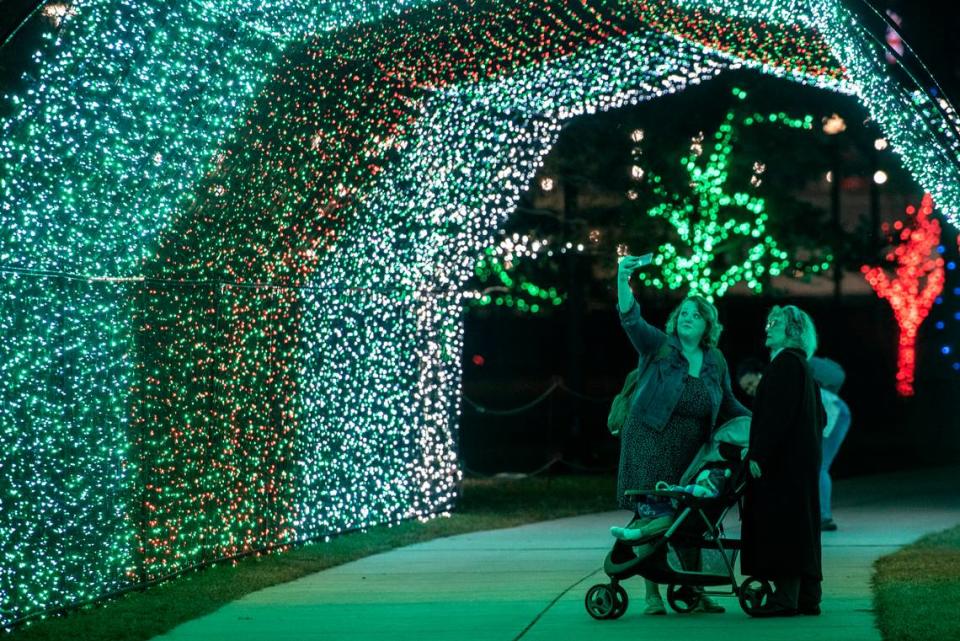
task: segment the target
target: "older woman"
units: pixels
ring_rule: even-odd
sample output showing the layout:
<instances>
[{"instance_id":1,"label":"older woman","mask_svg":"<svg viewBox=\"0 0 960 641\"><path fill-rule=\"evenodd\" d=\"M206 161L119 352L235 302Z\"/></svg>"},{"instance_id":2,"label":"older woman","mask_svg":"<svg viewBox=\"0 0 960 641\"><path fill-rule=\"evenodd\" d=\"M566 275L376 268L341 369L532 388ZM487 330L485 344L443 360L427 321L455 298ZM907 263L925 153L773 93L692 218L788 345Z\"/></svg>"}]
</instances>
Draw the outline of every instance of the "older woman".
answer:
<instances>
[{"instance_id":1,"label":"older woman","mask_svg":"<svg viewBox=\"0 0 960 641\"><path fill-rule=\"evenodd\" d=\"M817 386L808 363L816 348L817 340L813 320L795 305L772 308L766 324L766 345L771 351L771 361L758 385L751 424L748 457L751 477L748 482L743 506L741 571L746 574L769 580L775 585L775 592L754 615L763 617L819 614L822 579L818 480L821 454L821 431L826 420Z\"/></svg>"},{"instance_id":2,"label":"older woman","mask_svg":"<svg viewBox=\"0 0 960 641\"><path fill-rule=\"evenodd\" d=\"M621 433L621 451L618 481L618 501L623 508L636 510L636 517L627 528L612 528L613 535L625 540L635 540L648 535L652 528L665 527L672 519L673 510L669 503L649 497L637 504L635 498L625 496L625 490L653 488L659 480L675 485L699 449L707 440L720 415L724 420L750 414L733 396L726 360L716 346L722 329L715 306L700 296L689 296L669 315L665 332L644 321L629 285L630 274L649 260L628 256L621 261L618 270L618 304L623 328L640 356L642 373ZM647 614L664 614L665 610L657 585L647 581ZM705 597L700 602L700 610L721 613L724 609ZM698 557L684 562L688 566L696 563Z\"/></svg>"}]
</instances>

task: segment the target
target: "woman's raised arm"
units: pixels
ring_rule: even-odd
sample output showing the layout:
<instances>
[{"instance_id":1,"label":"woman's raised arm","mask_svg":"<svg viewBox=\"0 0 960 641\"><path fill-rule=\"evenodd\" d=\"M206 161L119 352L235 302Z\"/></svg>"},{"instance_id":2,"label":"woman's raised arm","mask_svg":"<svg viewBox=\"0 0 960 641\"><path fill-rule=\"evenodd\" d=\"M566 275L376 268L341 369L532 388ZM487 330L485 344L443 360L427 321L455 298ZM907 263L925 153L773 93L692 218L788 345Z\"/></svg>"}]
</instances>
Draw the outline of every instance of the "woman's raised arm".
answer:
<instances>
[{"instance_id":1,"label":"woman's raised arm","mask_svg":"<svg viewBox=\"0 0 960 641\"><path fill-rule=\"evenodd\" d=\"M617 281L618 299L618 309L622 326L636 349L641 355L649 353L659 348L666 338L666 334L648 323L642 316L629 285L629 280L632 273L636 268L649 263L649 255L641 257L627 256L623 258L618 267Z\"/></svg>"}]
</instances>

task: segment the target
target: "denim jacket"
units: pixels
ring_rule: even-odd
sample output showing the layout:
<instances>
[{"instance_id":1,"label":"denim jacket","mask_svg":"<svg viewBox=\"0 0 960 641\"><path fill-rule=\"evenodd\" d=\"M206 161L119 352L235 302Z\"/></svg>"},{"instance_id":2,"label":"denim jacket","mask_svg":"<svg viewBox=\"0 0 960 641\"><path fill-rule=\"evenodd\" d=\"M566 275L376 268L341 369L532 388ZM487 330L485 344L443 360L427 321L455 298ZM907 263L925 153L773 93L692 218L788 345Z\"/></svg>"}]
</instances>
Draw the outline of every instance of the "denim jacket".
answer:
<instances>
[{"instance_id":1,"label":"denim jacket","mask_svg":"<svg viewBox=\"0 0 960 641\"><path fill-rule=\"evenodd\" d=\"M620 315L621 323L631 342L639 354L641 374L631 406L631 415L641 415L645 426L656 431L663 431L676 406L684 387L684 376L688 373L689 365L684 355L677 335L670 335L646 322L640 313L639 306L635 303L627 313ZM730 377L726 362L721 352L714 348L705 351L700 376L706 385L711 404L711 429L718 425L718 416L725 421L738 416L749 416L750 412L733 396ZM666 343L667 349L661 349Z\"/></svg>"}]
</instances>

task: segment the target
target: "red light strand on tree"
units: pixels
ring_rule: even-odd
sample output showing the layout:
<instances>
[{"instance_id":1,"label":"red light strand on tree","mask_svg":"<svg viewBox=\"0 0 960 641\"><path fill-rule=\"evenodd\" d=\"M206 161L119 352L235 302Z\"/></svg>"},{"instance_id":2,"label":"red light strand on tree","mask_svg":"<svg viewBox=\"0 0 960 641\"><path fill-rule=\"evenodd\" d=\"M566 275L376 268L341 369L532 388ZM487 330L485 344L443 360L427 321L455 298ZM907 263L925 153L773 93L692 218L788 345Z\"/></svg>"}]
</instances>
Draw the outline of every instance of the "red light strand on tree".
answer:
<instances>
[{"instance_id":1,"label":"red light strand on tree","mask_svg":"<svg viewBox=\"0 0 960 641\"><path fill-rule=\"evenodd\" d=\"M896 377L896 389L901 396L913 396L917 331L943 288L945 276L943 259L937 254L936 249L940 241L941 229L939 221L931 217L934 204L930 194L924 194L919 211L910 205L906 210L909 219L906 224L898 220L893 226L893 233L899 237L899 242L885 257L887 262L896 264L895 276L891 278L883 266L862 266L861 271L878 296L887 300L890 304L899 327L898 366ZM889 232L889 226L884 223L884 231Z\"/></svg>"}]
</instances>

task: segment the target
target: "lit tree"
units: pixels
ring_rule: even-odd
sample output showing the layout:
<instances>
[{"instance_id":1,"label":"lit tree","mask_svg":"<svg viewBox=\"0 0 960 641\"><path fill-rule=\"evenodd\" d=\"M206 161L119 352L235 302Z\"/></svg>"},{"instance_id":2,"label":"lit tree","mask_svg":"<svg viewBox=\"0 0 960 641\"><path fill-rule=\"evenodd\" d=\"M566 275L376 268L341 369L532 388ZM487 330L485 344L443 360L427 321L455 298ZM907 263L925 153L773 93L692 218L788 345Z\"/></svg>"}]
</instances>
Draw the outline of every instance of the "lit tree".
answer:
<instances>
[{"instance_id":1,"label":"lit tree","mask_svg":"<svg viewBox=\"0 0 960 641\"><path fill-rule=\"evenodd\" d=\"M892 233L888 224L883 225L885 233L898 235L900 242L885 256L886 262L895 264L895 276L891 277L884 267L864 265L860 269L878 296L888 301L893 310L899 328L897 381L896 388L900 396L910 396L914 394L915 349L918 330L943 287L945 278L944 262L935 249L940 243L941 229L939 221L931 217L934 205L930 194L924 194L919 210L910 205L906 210L907 223L900 221L894 223Z\"/></svg>"},{"instance_id":2,"label":"lit tree","mask_svg":"<svg viewBox=\"0 0 960 641\"><path fill-rule=\"evenodd\" d=\"M526 235L514 234L506 237L498 244L487 248L476 263L473 282L477 288L464 293L469 307L503 306L524 313L536 313L561 305L566 297L553 287L541 287L521 273L520 266L525 263L534 264L540 254L553 256L554 252L549 239L535 240Z\"/></svg>"},{"instance_id":3,"label":"lit tree","mask_svg":"<svg viewBox=\"0 0 960 641\"><path fill-rule=\"evenodd\" d=\"M647 210L649 216L665 220L675 232L677 242L666 242L660 245L652 270L639 272L640 282L651 287L677 289L687 286L691 292L701 294L710 300L722 296L737 282L745 282L752 291L760 292L767 277L777 276L792 264L787 255L767 230L768 215L765 200L756 194L766 167L762 162L753 162L750 190L734 191L729 188L731 157L740 128L761 124L778 124L797 129L812 129L812 116L797 119L781 114L743 114L736 108L728 111L711 141L707 144L702 133L694 138L688 152L680 162L689 186L689 193L669 192L661 175L634 165L632 172L635 180L648 179L653 194L661 203ZM794 270L820 272L827 265L817 258L808 265L796 264ZM746 99L746 92L735 88L732 93L740 100Z\"/></svg>"}]
</instances>

